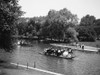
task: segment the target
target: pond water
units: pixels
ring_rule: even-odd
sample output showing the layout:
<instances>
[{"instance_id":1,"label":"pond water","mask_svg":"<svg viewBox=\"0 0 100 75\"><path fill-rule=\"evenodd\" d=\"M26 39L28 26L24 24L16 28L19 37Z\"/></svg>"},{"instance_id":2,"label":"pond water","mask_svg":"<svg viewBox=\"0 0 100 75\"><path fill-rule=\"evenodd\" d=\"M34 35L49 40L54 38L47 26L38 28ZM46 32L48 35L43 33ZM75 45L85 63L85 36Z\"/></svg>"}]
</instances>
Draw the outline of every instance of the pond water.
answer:
<instances>
[{"instance_id":1,"label":"pond water","mask_svg":"<svg viewBox=\"0 0 100 75\"><path fill-rule=\"evenodd\" d=\"M32 41L32 46L28 47L30 46L17 46L13 53L11 54L10 55L11 58L10 59L11 62L17 63L17 62L21 64L26 65L28 62L29 64L29 66L34 66L34 62L36 63L36 67L40 69L42 69L55 72L67 75L100 75L100 54L98 53L88 52L74 51L74 53L76 56L73 60L65 59L58 58L54 57L47 56L39 54L39 52L42 52L44 48L50 47L50 45L48 44L39 43L35 41L33 43Z\"/></svg>"}]
</instances>

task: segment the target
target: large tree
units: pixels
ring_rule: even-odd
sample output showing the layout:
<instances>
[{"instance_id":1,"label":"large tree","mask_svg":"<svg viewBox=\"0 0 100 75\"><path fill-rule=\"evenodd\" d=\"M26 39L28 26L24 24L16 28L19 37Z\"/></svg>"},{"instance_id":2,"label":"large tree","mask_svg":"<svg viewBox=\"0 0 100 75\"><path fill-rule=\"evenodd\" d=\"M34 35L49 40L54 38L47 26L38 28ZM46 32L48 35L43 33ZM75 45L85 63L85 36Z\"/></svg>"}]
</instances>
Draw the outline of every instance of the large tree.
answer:
<instances>
[{"instance_id":1,"label":"large tree","mask_svg":"<svg viewBox=\"0 0 100 75\"><path fill-rule=\"evenodd\" d=\"M42 33L46 36L46 35L52 38L61 39L66 39L67 38L65 33L68 28L73 26L77 25L78 21L78 20L77 16L73 14L68 10L65 8L63 9L62 9L58 11L54 10L50 10L48 13L45 24L44 24Z\"/></svg>"},{"instance_id":2,"label":"large tree","mask_svg":"<svg viewBox=\"0 0 100 75\"><path fill-rule=\"evenodd\" d=\"M92 27L95 23L96 19L94 16L90 15L85 15L87 16L82 17L80 23L81 26L91 26L92 24Z\"/></svg>"},{"instance_id":3,"label":"large tree","mask_svg":"<svg viewBox=\"0 0 100 75\"><path fill-rule=\"evenodd\" d=\"M22 15L23 12L19 9L21 8L18 4L18 0L0 0L0 48L4 48L7 52L8 51L11 49L12 44L12 40L11 37L13 33L14 35L14 31L17 29L15 27L17 23L18 18Z\"/></svg>"},{"instance_id":4,"label":"large tree","mask_svg":"<svg viewBox=\"0 0 100 75\"><path fill-rule=\"evenodd\" d=\"M96 33L94 29L95 28L93 28L90 26L85 27L87 26L79 26L77 27L76 28L77 32L79 33L78 38L80 41L95 41Z\"/></svg>"},{"instance_id":5,"label":"large tree","mask_svg":"<svg viewBox=\"0 0 100 75\"><path fill-rule=\"evenodd\" d=\"M78 19L77 15L71 13L68 9L65 8L58 11L54 10L51 10L48 12L47 19L50 19L51 21L55 19L56 20L61 21L59 22L64 22L65 24L72 23L76 25L78 24Z\"/></svg>"},{"instance_id":6,"label":"large tree","mask_svg":"<svg viewBox=\"0 0 100 75\"><path fill-rule=\"evenodd\" d=\"M80 39L84 39L84 41L95 41L96 33L94 29L97 23L95 22L97 22L95 16L91 15L87 15L83 17L82 17L80 22L80 26L78 27L79 37L83 37ZM99 23L99 22L98 21L98 23Z\"/></svg>"}]
</instances>

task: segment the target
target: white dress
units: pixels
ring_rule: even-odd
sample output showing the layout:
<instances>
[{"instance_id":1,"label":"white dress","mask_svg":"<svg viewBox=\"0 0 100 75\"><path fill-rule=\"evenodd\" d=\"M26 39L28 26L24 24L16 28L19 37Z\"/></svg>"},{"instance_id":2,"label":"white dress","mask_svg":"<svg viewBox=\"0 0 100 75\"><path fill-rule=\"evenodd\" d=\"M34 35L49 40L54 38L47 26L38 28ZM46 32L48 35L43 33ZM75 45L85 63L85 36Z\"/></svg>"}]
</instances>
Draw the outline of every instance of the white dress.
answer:
<instances>
[{"instance_id":1,"label":"white dress","mask_svg":"<svg viewBox=\"0 0 100 75\"><path fill-rule=\"evenodd\" d=\"M63 54L64 58L65 57L68 55L68 51L65 51Z\"/></svg>"}]
</instances>

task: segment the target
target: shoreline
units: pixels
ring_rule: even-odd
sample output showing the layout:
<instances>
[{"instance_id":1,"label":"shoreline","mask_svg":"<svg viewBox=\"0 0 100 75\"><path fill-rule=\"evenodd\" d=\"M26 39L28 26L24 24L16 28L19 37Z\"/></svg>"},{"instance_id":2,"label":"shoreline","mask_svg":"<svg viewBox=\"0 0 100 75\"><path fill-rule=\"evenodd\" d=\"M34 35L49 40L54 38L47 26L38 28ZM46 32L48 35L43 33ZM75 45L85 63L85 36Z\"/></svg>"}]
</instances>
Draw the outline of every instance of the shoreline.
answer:
<instances>
[{"instance_id":1,"label":"shoreline","mask_svg":"<svg viewBox=\"0 0 100 75\"><path fill-rule=\"evenodd\" d=\"M45 70L36 68L29 66L20 64L7 62L2 62L4 63L0 63L0 75L4 75L2 74L7 75L35 75L33 74L38 75L65 75L63 74L57 73Z\"/></svg>"},{"instance_id":2,"label":"shoreline","mask_svg":"<svg viewBox=\"0 0 100 75\"><path fill-rule=\"evenodd\" d=\"M84 51L97 52L99 52L100 48L89 46L84 45L84 49L80 48L80 46L79 45L73 46L69 45L57 44L50 44L50 45L58 47L62 47L71 48L75 50Z\"/></svg>"}]
</instances>

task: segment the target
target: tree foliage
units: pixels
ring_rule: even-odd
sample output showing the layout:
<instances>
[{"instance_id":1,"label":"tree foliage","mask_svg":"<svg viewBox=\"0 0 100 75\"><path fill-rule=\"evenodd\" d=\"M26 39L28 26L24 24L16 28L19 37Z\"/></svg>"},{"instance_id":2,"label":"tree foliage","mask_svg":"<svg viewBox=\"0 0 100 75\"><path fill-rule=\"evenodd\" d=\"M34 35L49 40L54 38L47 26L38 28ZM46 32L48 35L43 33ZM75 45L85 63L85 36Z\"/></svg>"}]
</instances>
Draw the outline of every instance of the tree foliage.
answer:
<instances>
[{"instance_id":1,"label":"tree foliage","mask_svg":"<svg viewBox=\"0 0 100 75\"><path fill-rule=\"evenodd\" d=\"M20 16L21 16L23 12L21 11L20 10L21 7L18 5L18 0L0 0L0 47L3 48L7 49L11 47L9 46L13 43L11 43L11 38L12 34L15 34L13 33L15 29L15 26L19 17Z\"/></svg>"},{"instance_id":2,"label":"tree foliage","mask_svg":"<svg viewBox=\"0 0 100 75\"><path fill-rule=\"evenodd\" d=\"M54 10L50 10L48 13L47 18L52 21L53 20L55 19L57 22L57 20L64 23L64 24L73 23L75 26L78 22L78 20L77 15L72 14L68 9L64 8L65 9L62 9L58 11Z\"/></svg>"},{"instance_id":3,"label":"tree foliage","mask_svg":"<svg viewBox=\"0 0 100 75\"><path fill-rule=\"evenodd\" d=\"M83 26L91 26L92 25L93 26L94 25L96 20L94 16L86 15L85 17L81 18L81 20L80 25Z\"/></svg>"},{"instance_id":4,"label":"tree foliage","mask_svg":"<svg viewBox=\"0 0 100 75\"><path fill-rule=\"evenodd\" d=\"M94 29L95 28L93 28L90 26L87 27L83 26L78 26L76 29L78 33L79 33L78 38L80 41L95 41L96 33Z\"/></svg>"},{"instance_id":5,"label":"tree foliage","mask_svg":"<svg viewBox=\"0 0 100 75\"><path fill-rule=\"evenodd\" d=\"M95 26L100 26L100 19L97 19L95 22Z\"/></svg>"},{"instance_id":6,"label":"tree foliage","mask_svg":"<svg viewBox=\"0 0 100 75\"><path fill-rule=\"evenodd\" d=\"M82 16L79 26L76 27L78 28L76 28L79 33L79 38L84 41L95 41L95 39L98 35L99 31L97 26L99 26L99 19L96 19L95 16L87 15L83 17Z\"/></svg>"},{"instance_id":7,"label":"tree foliage","mask_svg":"<svg viewBox=\"0 0 100 75\"><path fill-rule=\"evenodd\" d=\"M64 8L65 9L62 9L58 11L54 10L50 10L47 15L48 16L44 16L29 18L28 21L24 20L25 18L23 19L24 21L20 23L19 24L17 28L18 28L19 35L31 36L31 37L35 36L47 38L47 37L57 39L69 39L73 40L77 42L78 41L77 36L77 34L79 39L82 38L80 39L84 38L84 40L95 40L96 37L100 35L100 29L99 25L100 23L100 19L96 19L95 16L91 15L87 15L81 18L80 24L78 23L78 19L77 15L71 13L68 9Z\"/></svg>"},{"instance_id":8,"label":"tree foliage","mask_svg":"<svg viewBox=\"0 0 100 75\"><path fill-rule=\"evenodd\" d=\"M78 20L77 15L72 14L70 11L65 8L63 9L62 9L58 11L54 10L51 10L49 11L47 16L40 17L36 17L30 18L28 22L19 23L18 28L18 30L19 34L24 35L29 37L30 36L35 36L47 38L47 37L57 39L64 39L69 38L65 36L68 34L65 34L66 30L70 27L74 27L73 28L75 31L74 26L78 24ZM73 31L72 34L73 35L74 35ZM75 38L72 36L71 36L71 37ZM20 28L23 27L25 28ZM22 23L22 27L21 25ZM69 35L71 35L70 33Z\"/></svg>"},{"instance_id":9,"label":"tree foliage","mask_svg":"<svg viewBox=\"0 0 100 75\"><path fill-rule=\"evenodd\" d=\"M65 33L66 31L69 27L77 25L78 21L78 20L77 16L73 14L65 8L59 11L53 10L51 10L49 11L47 16L46 21L44 24L42 31L42 35L44 35L48 37L48 36L52 38L61 39L66 39L67 38Z\"/></svg>"},{"instance_id":10,"label":"tree foliage","mask_svg":"<svg viewBox=\"0 0 100 75\"><path fill-rule=\"evenodd\" d=\"M79 35L77 31L76 32L75 28L71 27L69 27L66 32L67 33L65 33L67 38L71 38L72 42L74 40L76 42L78 42L78 40L77 36Z\"/></svg>"}]
</instances>

